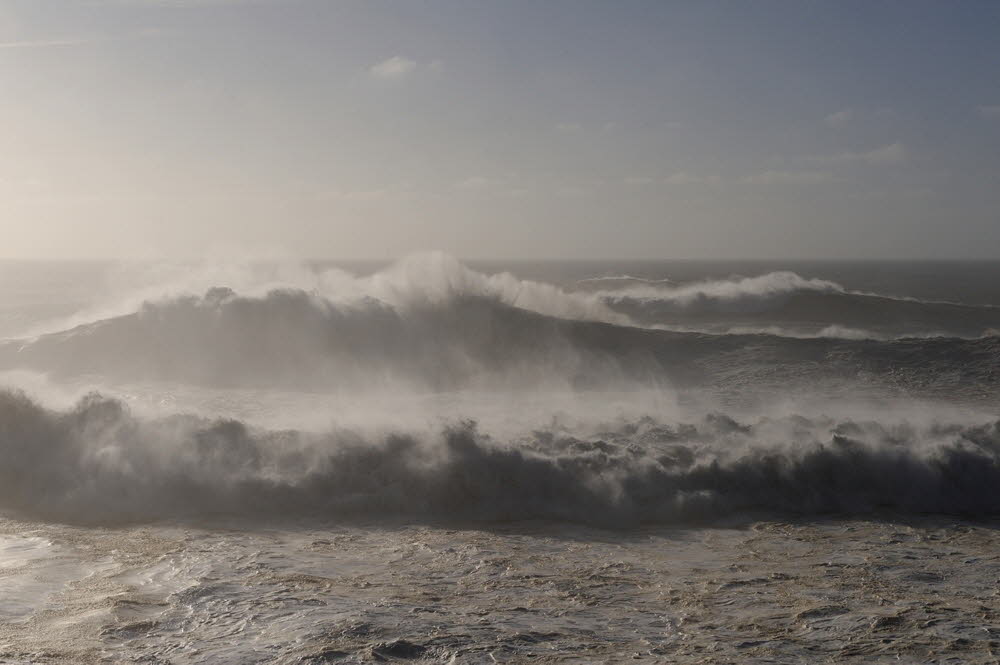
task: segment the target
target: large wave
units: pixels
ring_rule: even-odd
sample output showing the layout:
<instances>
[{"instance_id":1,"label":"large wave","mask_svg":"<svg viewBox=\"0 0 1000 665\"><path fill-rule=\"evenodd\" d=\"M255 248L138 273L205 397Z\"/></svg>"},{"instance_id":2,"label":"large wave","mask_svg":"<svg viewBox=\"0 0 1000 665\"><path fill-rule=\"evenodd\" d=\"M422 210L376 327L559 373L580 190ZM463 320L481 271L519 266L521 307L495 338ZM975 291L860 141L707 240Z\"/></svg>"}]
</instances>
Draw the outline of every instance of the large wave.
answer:
<instances>
[{"instance_id":1,"label":"large wave","mask_svg":"<svg viewBox=\"0 0 1000 665\"><path fill-rule=\"evenodd\" d=\"M615 295L640 299L666 300L682 305L716 303L720 306L725 303L734 308L755 306L762 300L800 291L811 291L825 293L846 293L846 289L837 283L827 280L804 278L791 271L776 271L753 277L736 277L718 280L706 280L680 284L674 282L644 279L638 284L629 284L640 279L629 276L618 277L625 284L617 289L604 289L599 292L609 296Z\"/></svg>"},{"instance_id":2,"label":"large wave","mask_svg":"<svg viewBox=\"0 0 1000 665\"><path fill-rule=\"evenodd\" d=\"M1000 307L925 300L850 290L832 281L805 278L793 272L779 271L756 276L678 284L625 283L617 288L604 288L592 292L610 307L644 325L663 325L675 327L695 327L714 332L738 332L752 327L764 332L794 336L842 336L842 331L853 337L887 338L913 336L947 336L978 337L1000 328Z\"/></svg>"},{"instance_id":3,"label":"large wave","mask_svg":"<svg viewBox=\"0 0 1000 665\"><path fill-rule=\"evenodd\" d=\"M101 522L236 515L254 519L308 517L330 519L407 517L431 520L503 520L558 519L612 526L699 521L758 512L807 515L880 511L956 513L979 516L1000 511L1000 422L877 422L794 416L741 422L718 412L692 423L661 422L649 417L579 433L551 425L514 438L494 438L470 422L459 422L439 432L368 434L345 430L316 433L256 429L236 420L211 420L188 415L149 420L134 417L122 403L92 394L64 413L46 409L19 393L0 392L0 508L32 516L76 522Z\"/></svg>"},{"instance_id":4,"label":"large wave","mask_svg":"<svg viewBox=\"0 0 1000 665\"><path fill-rule=\"evenodd\" d=\"M664 302L695 328L698 312L722 311L720 303L794 303L798 299L877 298L846 292L835 284L793 277L744 283L737 295L719 286L644 303L633 311L625 296L611 298L608 291L574 292L504 274L485 276L441 255L424 255L361 278L338 270L302 272L291 279L210 287L196 294L168 291L117 313L62 331L0 343L0 369L30 369L64 377L173 383L197 396L196 386L278 392L357 395L374 417L353 429L315 429L292 417L289 429L274 429L251 417L212 419L181 408L170 416L133 415L122 401L91 395L66 411L49 409L16 392L0 392L0 509L71 521L175 518L218 512L249 516L394 517L459 520L560 519L615 525L707 519L753 511L818 513L881 510L983 513L998 510L1000 424L952 416L916 422L787 416L771 418L737 416L734 407L816 391L825 396L925 398L994 407L1000 376L1000 337L874 339L681 332L638 325ZM653 410L653 417L630 416L605 427L548 425L536 429L464 422L461 399L443 429L387 423L385 396L442 394L494 399L507 410L550 391L584 402L602 391L666 386L687 389L682 399L708 399L728 412L686 422ZM883 298L902 307L930 307L928 303ZM646 284L660 293L687 288Z\"/></svg>"},{"instance_id":5,"label":"large wave","mask_svg":"<svg viewBox=\"0 0 1000 665\"><path fill-rule=\"evenodd\" d=\"M573 385L599 380L605 384L619 377L656 377L650 358L617 347L611 338L604 344L580 340L580 331L563 319L542 316L486 297L460 296L446 302L399 306L368 298L339 305L314 293L291 289L275 290L261 297L240 297L228 289L216 288L199 297L191 296L144 306L136 312L23 342L0 344L0 360L5 366L49 371L61 375L98 375L127 380L167 380L215 386L286 387L304 388L409 386L436 390L465 388L486 382L491 386L553 384ZM617 327L587 321L582 327L595 326L610 333Z\"/></svg>"},{"instance_id":6,"label":"large wave","mask_svg":"<svg viewBox=\"0 0 1000 665\"><path fill-rule=\"evenodd\" d=\"M711 335L654 330L545 316L484 297L460 297L443 303L401 308L369 299L342 306L302 290L278 290L261 297L242 297L224 289L212 289L206 295L147 305L135 313L22 342L0 344L0 368L45 371L61 377L94 375L122 381L166 381L220 387L315 389L396 387L421 390L453 390L475 388L609 388L624 384L696 386L735 391L791 390L838 381L851 391L862 385L956 400L988 400L1000 381L1000 336L972 339L937 338L882 341L826 338L796 339L763 335Z\"/></svg>"}]
</instances>

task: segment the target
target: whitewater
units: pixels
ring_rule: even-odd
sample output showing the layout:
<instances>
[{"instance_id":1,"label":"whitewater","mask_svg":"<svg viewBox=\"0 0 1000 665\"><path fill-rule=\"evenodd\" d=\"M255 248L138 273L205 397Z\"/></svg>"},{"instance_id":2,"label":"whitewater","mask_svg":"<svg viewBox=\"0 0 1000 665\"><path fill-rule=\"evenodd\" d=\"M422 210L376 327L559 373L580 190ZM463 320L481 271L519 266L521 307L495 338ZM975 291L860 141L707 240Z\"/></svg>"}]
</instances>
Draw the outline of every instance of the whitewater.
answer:
<instances>
[{"instance_id":1,"label":"whitewater","mask_svg":"<svg viewBox=\"0 0 1000 665\"><path fill-rule=\"evenodd\" d=\"M1000 573L1000 407L1000 268L995 264L890 264L682 262L465 263L442 253L423 253L386 264L215 261L172 264L0 263L0 662L298 663L399 661L456 663L637 662L995 662L1000 637L995 590L982 584Z\"/></svg>"}]
</instances>

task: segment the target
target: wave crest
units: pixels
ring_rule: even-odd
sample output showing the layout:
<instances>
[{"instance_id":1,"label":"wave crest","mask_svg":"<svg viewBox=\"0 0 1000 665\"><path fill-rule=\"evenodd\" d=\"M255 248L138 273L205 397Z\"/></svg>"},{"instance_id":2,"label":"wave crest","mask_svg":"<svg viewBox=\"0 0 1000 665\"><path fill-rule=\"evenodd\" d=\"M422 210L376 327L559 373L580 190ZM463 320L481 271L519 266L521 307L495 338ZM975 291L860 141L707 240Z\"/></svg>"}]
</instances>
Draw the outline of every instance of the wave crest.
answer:
<instances>
[{"instance_id":1,"label":"wave crest","mask_svg":"<svg viewBox=\"0 0 1000 665\"><path fill-rule=\"evenodd\" d=\"M827 293L846 293L844 287L832 281L803 277L791 271L776 271L757 276L732 278L721 280L707 280L681 285L654 286L649 284L602 291L598 293L608 298L627 298L669 301L686 307L697 303L714 302L734 304L744 301L754 301L776 297L795 292L808 291Z\"/></svg>"},{"instance_id":2,"label":"wave crest","mask_svg":"<svg viewBox=\"0 0 1000 665\"><path fill-rule=\"evenodd\" d=\"M849 290L837 283L819 279L808 279L792 272L773 272L755 277L700 282L679 286L633 286L594 292L611 308L646 326L665 326L677 329L698 329L715 333L728 333L751 329L793 337L837 337L889 339L911 336L937 336L978 337L1000 324L1000 307L929 301Z\"/></svg>"}]
</instances>

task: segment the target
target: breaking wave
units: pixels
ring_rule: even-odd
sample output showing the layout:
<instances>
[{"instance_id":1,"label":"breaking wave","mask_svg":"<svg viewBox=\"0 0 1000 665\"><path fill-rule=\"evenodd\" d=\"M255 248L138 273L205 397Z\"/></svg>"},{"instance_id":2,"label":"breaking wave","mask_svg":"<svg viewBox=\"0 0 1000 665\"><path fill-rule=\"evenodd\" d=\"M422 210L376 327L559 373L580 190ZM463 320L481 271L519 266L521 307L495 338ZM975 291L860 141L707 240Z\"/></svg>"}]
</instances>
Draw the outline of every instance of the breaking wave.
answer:
<instances>
[{"instance_id":1,"label":"breaking wave","mask_svg":"<svg viewBox=\"0 0 1000 665\"><path fill-rule=\"evenodd\" d=\"M139 311L24 342L0 343L0 365L70 375L99 375L128 380L166 380L215 386L368 387L404 384L414 388L440 390L466 388L485 382L495 386L612 381L617 377L656 376L645 349L617 349L613 331L630 329L592 322L573 322L511 306L494 298L466 296L445 302L395 306L369 298L339 304L313 293L291 289L275 290L261 297L242 297L225 288L214 288L203 295L144 305Z\"/></svg>"},{"instance_id":2,"label":"breaking wave","mask_svg":"<svg viewBox=\"0 0 1000 665\"><path fill-rule=\"evenodd\" d=\"M457 299L480 298L550 316L624 324L632 323L626 315L612 310L596 295L584 293L573 293L549 283L520 279L508 272L486 274L471 269L452 256L441 252L426 252L409 256L371 274L355 274L340 268L319 268L293 263L261 263L161 264L143 267L126 264L108 282L120 285L107 290L117 294L101 305L92 306L70 317L37 325L23 336L31 337L58 332L95 322L131 314L145 307L165 304L223 287L245 298L263 298L275 291L300 291L341 308L376 301L400 311L444 305Z\"/></svg>"},{"instance_id":3,"label":"breaking wave","mask_svg":"<svg viewBox=\"0 0 1000 665\"><path fill-rule=\"evenodd\" d=\"M837 283L826 280L804 278L791 271L777 271L758 276L704 281L678 285L668 280L665 286L654 286L658 280L641 280L644 284L603 291L601 295L653 300L665 300L688 306L706 302L727 303L734 305L775 297L798 291L811 291L825 293L846 293L845 289ZM624 277L619 279L632 280L637 278Z\"/></svg>"},{"instance_id":4,"label":"breaking wave","mask_svg":"<svg viewBox=\"0 0 1000 665\"><path fill-rule=\"evenodd\" d=\"M443 308L462 300L479 299L546 316L564 319L718 334L758 333L792 337L839 337L882 339L937 336L976 338L1000 329L1000 307L924 300L850 290L833 281L805 277L783 270L755 276L681 283L665 278L639 277L627 274L585 278L568 287L517 277L510 273L486 274L472 269L440 251L410 256L372 274L353 274L345 270L284 263L239 264L161 265L142 268L130 265L108 283L130 286L107 287L114 295L105 305L89 307L71 317L34 325L28 334L35 336L59 332L200 295L221 286L244 298L265 298L274 291L302 291L339 309L376 301L397 312Z\"/></svg>"},{"instance_id":5,"label":"breaking wave","mask_svg":"<svg viewBox=\"0 0 1000 665\"><path fill-rule=\"evenodd\" d=\"M686 307L681 332L628 325L645 311L613 312L592 294L569 293L548 284L521 281L508 274L485 276L448 259L411 260L365 279L338 272L324 273L313 289L284 287L244 296L221 286L204 293L146 302L138 310L33 339L0 343L0 369L50 372L57 376L98 376L127 381L167 381L221 387L284 388L307 390L386 388L433 390L548 388L586 389L625 386L700 386L740 392L795 389L824 382L877 386L912 395L987 400L1000 382L1000 336L990 335L967 339L931 336L896 339L871 327L825 325L814 332L790 329L770 315L744 326L727 318L725 334L701 334L698 318ZM858 298L828 287L821 297ZM924 307L909 301L888 301L903 307ZM885 317L884 302L870 312ZM900 320L913 321L897 310Z\"/></svg>"},{"instance_id":6,"label":"breaking wave","mask_svg":"<svg viewBox=\"0 0 1000 665\"><path fill-rule=\"evenodd\" d=\"M0 508L67 521L113 521L192 517L213 512L255 516L386 517L457 520L555 519L612 525L708 520L755 511L811 514L884 510L983 514L1000 509L1000 425L989 418L944 417L919 422L797 416L746 418L733 410L757 399L775 401L790 396L923 399L994 407L1000 380L1000 336L918 338L923 329L971 330L991 322L999 309L924 302L849 292L836 284L785 273L696 285L644 284L611 290L574 291L505 274L483 275L442 254L419 255L365 277L338 270L308 270L276 276L196 275L107 316L33 338L0 342L0 369L46 372L52 379L98 377L97 386L147 382L146 396L168 383L195 402L207 390L288 391L288 430L249 415L217 420L189 406L134 415L123 401L92 394L66 410L52 410L16 392L0 392ZM657 394L667 385L726 411L687 421L641 405L605 427L547 421L545 395L560 394L593 418L604 391ZM393 423L388 396L431 396L453 401L443 429ZM296 415L335 393L357 396L364 412L354 428L314 429ZM496 401L496 411L505 414L537 399L539 409L509 427L462 420L477 411L456 397ZM890 323L907 329L908 338L894 338ZM533 430L526 420L550 423ZM704 333L721 326L727 334Z\"/></svg>"},{"instance_id":7,"label":"breaking wave","mask_svg":"<svg viewBox=\"0 0 1000 665\"><path fill-rule=\"evenodd\" d=\"M439 432L373 434L344 430L319 433L261 430L235 420L213 420L187 415L148 420L137 418L121 402L91 394L68 411L52 411L15 392L0 392L0 508L32 516L75 522L106 522L233 515L256 519L302 517L333 519L405 518L482 521L552 519L611 526L702 521L759 512L806 515L881 511L951 513L977 516L1000 512L1000 422L885 422L796 416L740 421L718 412L691 423L661 422L650 416L586 432L572 432L554 425L511 438L494 438L471 422L458 422Z\"/></svg>"},{"instance_id":8,"label":"breaking wave","mask_svg":"<svg viewBox=\"0 0 1000 665\"><path fill-rule=\"evenodd\" d=\"M601 283L617 283L615 282L642 284L659 285L676 285L676 282L668 278L653 279L624 274L622 275L614 275L584 278L577 281L578 284Z\"/></svg>"},{"instance_id":9,"label":"breaking wave","mask_svg":"<svg viewBox=\"0 0 1000 665\"><path fill-rule=\"evenodd\" d=\"M697 328L708 332L725 333L753 328L765 332L796 337L844 336L837 331L851 331L850 337L891 338L914 336L941 336L980 337L1000 327L1000 307L924 300L849 290L832 281L805 278L793 272L779 271L758 276L672 285L639 284L599 290L592 292L614 310L643 325Z\"/></svg>"}]
</instances>

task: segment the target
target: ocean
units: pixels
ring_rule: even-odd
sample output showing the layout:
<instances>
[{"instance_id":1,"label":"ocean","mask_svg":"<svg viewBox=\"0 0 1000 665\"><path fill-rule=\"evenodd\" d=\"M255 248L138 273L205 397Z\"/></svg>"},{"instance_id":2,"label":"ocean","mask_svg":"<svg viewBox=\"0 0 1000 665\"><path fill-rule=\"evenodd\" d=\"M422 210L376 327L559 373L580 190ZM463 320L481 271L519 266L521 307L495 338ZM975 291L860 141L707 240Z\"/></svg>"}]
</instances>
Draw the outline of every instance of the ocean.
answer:
<instances>
[{"instance_id":1,"label":"ocean","mask_svg":"<svg viewBox=\"0 0 1000 665\"><path fill-rule=\"evenodd\" d=\"M0 262L0 663L719 662L996 662L1000 648L1000 521L1000 262L665 261L467 262L433 251L390 262Z\"/></svg>"}]
</instances>

